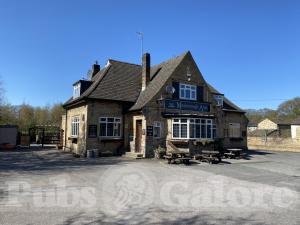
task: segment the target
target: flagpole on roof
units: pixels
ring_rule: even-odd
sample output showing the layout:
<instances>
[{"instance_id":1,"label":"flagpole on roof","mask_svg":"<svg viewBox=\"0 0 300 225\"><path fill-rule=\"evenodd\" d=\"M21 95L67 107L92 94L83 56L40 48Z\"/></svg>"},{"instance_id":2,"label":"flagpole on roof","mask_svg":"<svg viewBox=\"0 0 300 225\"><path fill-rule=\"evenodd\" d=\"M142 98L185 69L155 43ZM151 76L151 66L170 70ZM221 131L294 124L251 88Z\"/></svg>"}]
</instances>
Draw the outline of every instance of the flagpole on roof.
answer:
<instances>
[{"instance_id":1,"label":"flagpole on roof","mask_svg":"<svg viewBox=\"0 0 300 225\"><path fill-rule=\"evenodd\" d=\"M142 32L135 32L139 35L141 42L141 58L142 60L143 52L143 40L144 36Z\"/></svg>"}]
</instances>

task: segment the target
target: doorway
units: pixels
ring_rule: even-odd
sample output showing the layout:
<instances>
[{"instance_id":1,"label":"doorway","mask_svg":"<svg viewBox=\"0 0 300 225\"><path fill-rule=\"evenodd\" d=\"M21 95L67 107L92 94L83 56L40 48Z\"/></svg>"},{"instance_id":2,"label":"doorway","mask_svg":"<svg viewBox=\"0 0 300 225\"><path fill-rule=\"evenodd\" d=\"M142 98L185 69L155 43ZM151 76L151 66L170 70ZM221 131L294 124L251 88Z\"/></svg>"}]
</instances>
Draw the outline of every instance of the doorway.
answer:
<instances>
[{"instance_id":1,"label":"doorway","mask_svg":"<svg viewBox=\"0 0 300 225\"><path fill-rule=\"evenodd\" d=\"M136 120L136 130L135 145L135 152L141 152L142 135L142 120Z\"/></svg>"}]
</instances>

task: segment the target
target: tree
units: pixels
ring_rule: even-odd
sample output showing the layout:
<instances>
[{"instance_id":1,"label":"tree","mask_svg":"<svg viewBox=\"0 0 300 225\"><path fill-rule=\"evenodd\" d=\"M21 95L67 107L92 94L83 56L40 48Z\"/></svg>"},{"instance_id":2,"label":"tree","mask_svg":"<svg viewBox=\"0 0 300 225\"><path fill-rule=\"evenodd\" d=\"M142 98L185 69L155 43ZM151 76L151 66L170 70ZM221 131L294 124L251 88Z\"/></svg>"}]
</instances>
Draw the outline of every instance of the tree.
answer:
<instances>
[{"instance_id":1,"label":"tree","mask_svg":"<svg viewBox=\"0 0 300 225\"><path fill-rule=\"evenodd\" d=\"M18 112L16 107L8 104L4 104L0 106L0 124L5 124L3 125L10 124L17 124L17 122Z\"/></svg>"},{"instance_id":2,"label":"tree","mask_svg":"<svg viewBox=\"0 0 300 225\"><path fill-rule=\"evenodd\" d=\"M5 91L3 85L3 83L1 77L0 78L0 105L1 107L4 103L4 97Z\"/></svg>"},{"instance_id":3,"label":"tree","mask_svg":"<svg viewBox=\"0 0 300 225\"><path fill-rule=\"evenodd\" d=\"M22 105L18 107L18 125L20 130L22 131L26 131L31 127L35 125L34 116L34 108L31 106L27 104L23 103Z\"/></svg>"},{"instance_id":4,"label":"tree","mask_svg":"<svg viewBox=\"0 0 300 225\"><path fill-rule=\"evenodd\" d=\"M51 123L55 125L60 126L61 124L62 115L65 113L64 107L63 109L62 104L56 104L54 105L53 105L50 112L51 118Z\"/></svg>"},{"instance_id":5,"label":"tree","mask_svg":"<svg viewBox=\"0 0 300 225\"><path fill-rule=\"evenodd\" d=\"M50 117L50 108L48 107L36 107L34 110L34 123L37 125L42 125L51 124Z\"/></svg>"},{"instance_id":6,"label":"tree","mask_svg":"<svg viewBox=\"0 0 300 225\"><path fill-rule=\"evenodd\" d=\"M296 98L286 101L279 105L278 109L277 109L279 116L285 120L290 122L292 120L296 118L300 115L300 97L296 97Z\"/></svg>"}]
</instances>

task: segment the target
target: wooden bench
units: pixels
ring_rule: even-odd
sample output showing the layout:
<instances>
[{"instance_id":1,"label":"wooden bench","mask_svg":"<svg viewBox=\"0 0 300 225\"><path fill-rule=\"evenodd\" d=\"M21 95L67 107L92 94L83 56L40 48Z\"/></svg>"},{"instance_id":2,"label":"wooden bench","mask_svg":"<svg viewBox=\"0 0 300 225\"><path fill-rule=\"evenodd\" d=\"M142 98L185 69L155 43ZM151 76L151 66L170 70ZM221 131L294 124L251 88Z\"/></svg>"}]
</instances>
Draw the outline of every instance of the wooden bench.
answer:
<instances>
[{"instance_id":1,"label":"wooden bench","mask_svg":"<svg viewBox=\"0 0 300 225\"><path fill-rule=\"evenodd\" d=\"M212 164L214 162L219 162L222 160L218 157L213 156L209 156L203 155L201 161L206 162L210 164Z\"/></svg>"},{"instance_id":2,"label":"wooden bench","mask_svg":"<svg viewBox=\"0 0 300 225\"><path fill-rule=\"evenodd\" d=\"M167 161L168 159L168 164L174 163L179 162L177 163L182 163L186 165L189 165L190 163L191 158L189 157L174 157L171 155L165 155L164 157Z\"/></svg>"},{"instance_id":3,"label":"wooden bench","mask_svg":"<svg viewBox=\"0 0 300 225\"><path fill-rule=\"evenodd\" d=\"M224 153L225 158L231 158L229 159L234 158L237 156L235 154L231 153Z\"/></svg>"}]
</instances>

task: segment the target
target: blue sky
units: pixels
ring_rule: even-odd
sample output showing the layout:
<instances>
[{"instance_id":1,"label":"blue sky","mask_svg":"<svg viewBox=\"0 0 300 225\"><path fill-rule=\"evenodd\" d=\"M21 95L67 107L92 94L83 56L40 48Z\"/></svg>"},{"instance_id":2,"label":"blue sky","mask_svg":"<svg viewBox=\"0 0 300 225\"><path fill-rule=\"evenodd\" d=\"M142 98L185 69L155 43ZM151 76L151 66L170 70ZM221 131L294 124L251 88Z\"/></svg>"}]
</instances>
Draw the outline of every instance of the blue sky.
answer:
<instances>
[{"instance_id":1,"label":"blue sky","mask_svg":"<svg viewBox=\"0 0 300 225\"><path fill-rule=\"evenodd\" d=\"M140 63L140 43L136 31L142 31L144 35L144 49L150 53L153 65L190 49L206 80L243 108L276 108L280 102L300 95L300 1L279 0L200 0L196 1L186 0L117 1L83 0L25 0L0 0L0 75L5 87L7 100L13 104L29 103L35 106L42 106L67 100L72 94L72 84L77 80L86 76L87 71L96 59L103 68L108 58L136 63Z\"/></svg>"}]
</instances>

